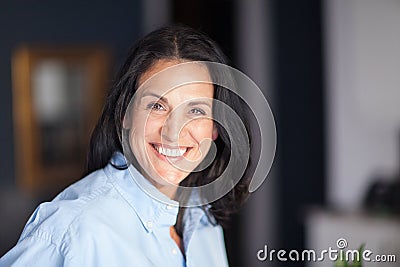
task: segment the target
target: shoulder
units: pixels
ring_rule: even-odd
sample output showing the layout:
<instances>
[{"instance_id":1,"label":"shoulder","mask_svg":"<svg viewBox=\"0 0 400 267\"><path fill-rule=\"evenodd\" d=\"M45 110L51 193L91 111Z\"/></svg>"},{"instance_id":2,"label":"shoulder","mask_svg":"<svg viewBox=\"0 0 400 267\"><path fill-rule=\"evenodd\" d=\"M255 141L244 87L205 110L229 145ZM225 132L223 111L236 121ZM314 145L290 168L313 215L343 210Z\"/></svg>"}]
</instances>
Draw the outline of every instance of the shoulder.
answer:
<instances>
[{"instance_id":1,"label":"shoulder","mask_svg":"<svg viewBox=\"0 0 400 267\"><path fill-rule=\"evenodd\" d=\"M98 206L104 206L108 199L116 200L118 194L113 188L112 184L102 168L90 174L74 184L68 187L50 202L46 202L39 205L29 219L24 229L19 241L29 237L39 238L53 244L61 244L71 229L77 223L93 220Z\"/></svg>"}]
</instances>

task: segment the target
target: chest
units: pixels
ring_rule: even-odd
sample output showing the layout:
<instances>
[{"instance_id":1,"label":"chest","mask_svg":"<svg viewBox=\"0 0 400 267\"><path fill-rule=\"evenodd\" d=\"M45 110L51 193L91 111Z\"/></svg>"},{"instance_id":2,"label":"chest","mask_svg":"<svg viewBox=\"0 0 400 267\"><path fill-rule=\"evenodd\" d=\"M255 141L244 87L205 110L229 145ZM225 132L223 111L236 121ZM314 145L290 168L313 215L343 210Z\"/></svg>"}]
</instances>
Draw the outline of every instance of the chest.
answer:
<instances>
[{"instance_id":1,"label":"chest","mask_svg":"<svg viewBox=\"0 0 400 267\"><path fill-rule=\"evenodd\" d=\"M220 226L211 226L193 230L190 238L185 245L186 251L184 257L177 243L170 237L170 230L168 226L164 227L155 228L150 232L143 229L141 225L130 224L129 228L125 226L115 227L110 227L106 225L100 229L96 229L95 233L88 231L77 240L73 246L70 255L74 255L75 260L81 264L85 262L84 266L166 266L164 267L175 266L199 267L208 266L228 266L227 262L224 242L222 230ZM93 237L90 233L94 233Z\"/></svg>"}]
</instances>

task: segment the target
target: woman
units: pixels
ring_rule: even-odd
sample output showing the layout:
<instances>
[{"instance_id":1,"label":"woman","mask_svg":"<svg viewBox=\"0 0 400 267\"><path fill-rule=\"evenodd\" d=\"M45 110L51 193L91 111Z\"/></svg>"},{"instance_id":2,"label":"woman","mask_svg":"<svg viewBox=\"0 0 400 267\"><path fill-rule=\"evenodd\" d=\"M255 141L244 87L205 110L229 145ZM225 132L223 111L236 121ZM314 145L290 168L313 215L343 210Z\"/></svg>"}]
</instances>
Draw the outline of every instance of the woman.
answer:
<instances>
[{"instance_id":1,"label":"woman","mask_svg":"<svg viewBox=\"0 0 400 267\"><path fill-rule=\"evenodd\" d=\"M121 70L117 80L109 94L100 119L92 135L88 157L88 175L62 192L52 202L40 204L29 220L16 246L0 259L0 266L228 266L221 224L225 224L230 215L242 205L248 194L248 183L251 171L244 153L237 153L247 148L243 130L227 116L229 112L217 103L228 105L245 122L243 106L240 97L215 83L231 79L228 72L213 72L206 62L227 63L224 55L215 43L205 35L185 26L170 26L154 31L135 44ZM246 163L246 170L240 174L240 182L230 182L236 186L223 196L214 199L200 189L222 176L230 161ZM172 80L176 81L187 74L199 82L182 84L174 87L160 89ZM225 177L233 174L225 171Z\"/></svg>"}]
</instances>

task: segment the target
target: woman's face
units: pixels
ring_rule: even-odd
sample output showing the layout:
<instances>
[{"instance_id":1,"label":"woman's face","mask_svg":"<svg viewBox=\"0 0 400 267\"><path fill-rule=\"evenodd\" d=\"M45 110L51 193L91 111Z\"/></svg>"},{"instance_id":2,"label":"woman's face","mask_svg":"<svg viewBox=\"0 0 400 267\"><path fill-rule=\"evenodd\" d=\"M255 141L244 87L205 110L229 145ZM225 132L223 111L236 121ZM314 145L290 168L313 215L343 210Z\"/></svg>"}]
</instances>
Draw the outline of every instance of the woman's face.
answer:
<instances>
[{"instance_id":1,"label":"woman's face","mask_svg":"<svg viewBox=\"0 0 400 267\"><path fill-rule=\"evenodd\" d=\"M131 149L137 160L146 173L143 174L158 187L177 185L193 171L205 157L210 148L211 142L217 138L217 132L212 119L212 109L214 89L207 70L204 66L191 64L182 72L168 73L170 69L163 75L152 76L168 68L176 65L181 62L168 60L159 60L146 72L140 77L138 90L135 95L134 104L130 114L124 118L124 127L130 129L129 137ZM209 83L192 83L179 86L180 81L183 77L197 81L209 81Z\"/></svg>"}]
</instances>

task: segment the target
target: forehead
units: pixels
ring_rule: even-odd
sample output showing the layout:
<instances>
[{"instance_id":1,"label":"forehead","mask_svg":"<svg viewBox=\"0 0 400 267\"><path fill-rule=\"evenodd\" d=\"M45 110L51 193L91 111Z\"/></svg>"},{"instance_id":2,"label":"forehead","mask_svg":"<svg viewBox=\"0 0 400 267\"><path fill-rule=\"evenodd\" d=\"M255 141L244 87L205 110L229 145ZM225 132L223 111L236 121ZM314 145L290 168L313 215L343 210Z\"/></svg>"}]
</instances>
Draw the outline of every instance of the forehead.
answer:
<instances>
[{"instance_id":1,"label":"forehead","mask_svg":"<svg viewBox=\"0 0 400 267\"><path fill-rule=\"evenodd\" d=\"M199 97L208 97L212 98L214 89L207 67L199 62L185 62L174 60L159 60L147 71L140 77L138 93L141 95L146 92L150 92L159 95L169 95L180 94L191 95Z\"/></svg>"},{"instance_id":2,"label":"forehead","mask_svg":"<svg viewBox=\"0 0 400 267\"><path fill-rule=\"evenodd\" d=\"M157 61L145 72L141 76L139 80L139 86L143 85L144 83L154 79L175 78L179 78L175 76L184 76L180 78L187 79L198 80L202 80L211 82L211 79L208 70L206 66L198 62L194 62L179 60L166 59L162 59Z\"/></svg>"}]
</instances>

